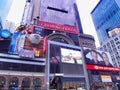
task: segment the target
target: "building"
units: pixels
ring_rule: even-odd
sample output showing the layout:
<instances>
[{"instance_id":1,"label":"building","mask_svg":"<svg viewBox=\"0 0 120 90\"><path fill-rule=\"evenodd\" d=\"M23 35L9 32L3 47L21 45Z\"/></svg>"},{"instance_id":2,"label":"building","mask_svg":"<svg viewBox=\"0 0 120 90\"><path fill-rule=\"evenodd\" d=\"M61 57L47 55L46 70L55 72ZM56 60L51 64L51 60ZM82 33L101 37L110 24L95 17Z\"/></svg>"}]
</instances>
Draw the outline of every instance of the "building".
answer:
<instances>
[{"instance_id":1,"label":"building","mask_svg":"<svg viewBox=\"0 0 120 90\"><path fill-rule=\"evenodd\" d=\"M15 23L7 20L5 20L3 25L3 29L7 29L12 33L14 33L16 29L16 27Z\"/></svg>"},{"instance_id":2,"label":"building","mask_svg":"<svg viewBox=\"0 0 120 90\"><path fill-rule=\"evenodd\" d=\"M7 53L1 54L1 56L3 55L0 60L6 59L3 61L3 65L1 65L1 69L4 73L5 74L0 73L1 77L8 81L9 82L15 83L15 85L11 84L10 86L6 81L3 86L5 86L8 88L14 88L26 90L27 89L33 89L38 90L42 89L46 90L53 89L61 90L64 89L85 89L89 90L89 86L88 81L84 60L82 58L82 50L79 45L79 40L78 35L82 32L82 28L81 25L79 27L80 22L78 19L76 22L77 16L78 18L78 13L74 13L77 11L77 8L74 0L69 1L69 0L63 1L65 0L60 0L59 2L56 0L53 1L49 0L28 0L24 11L27 12L22 16L26 17L22 19L26 24L27 21L27 25L21 25L21 26L17 28L16 32L13 33L12 40L10 44L10 48ZM32 15L31 22L33 17L33 23L29 23L29 22L26 16L30 16L29 15L29 13L31 17ZM29 5L33 5L33 11L31 7L31 10ZM8 65L5 69L5 63L8 63ZM6 73L6 69L10 72ZM36 9L34 12L34 7L36 7ZM64 54L66 50L67 52L68 53ZM73 68L72 72L69 71ZM11 80L7 79L8 78L10 78L11 76ZM8 56L8 58L5 57ZM6 87L1 87L4 88Z\"/></svg>"},{"instance_id":3,"label":"building","mask_svg":"<svg viewBox=\"0 0 120 90\"><path fill-rule=\"evenodd\" d=\"M92 35L84 34L79 34L79 43L80 47L85 47L89 48L96 49L94 37Z\"/></svg>"},{"instance_id":4,"label":"building","mask_svg":"<svg viewBox=\"0 0 120 90\"><path fill-rule=\"evenodd\" d=\"M0 18L0 30L2 30L3 29L1 17Z\"/></svg>"},{"instance_id":5,"label":"building","mask_svg":"<svg viewBox=\"0 0 120 90\"><path fill-rule=\"evenodd\" d=\"M119 67L120 67L120 60L119 62L120 58L120 51L119 53L120 49L120 34L119 34L115 35L115 36L110 38L103 43L100 47L99 49L101 50L108 51L110 53L114 66Z\"/></svg>"},{"instance_id":6,"label":"building","mask_svg":"<svg viewBox=\"0 0 120 90\"><path fill-rule=\"evenodd\" d=\"M93 10L92 10L91 14L94 24L98 37L100 44L103 45L101 44L109 38L108 33L108 31L112 30L114 28L120 25L120 21L119 23L120 17L120 6L119 8L120 1L118 0L110 0L112 1L106 0L100 0L99 2Z\"/></svg>"},{"instance_id":7,"label":"building","mask_svg":"<svg viewBox=\"0 0 120 90\"><path fill-rule=\"evenodd\" d=\"M92 49L90 48L85 48L87 47L83 48L84 55L84 59L86 63L86 67L88 74L90 89L91 90L107 90L109 88L111 90L119 90L120 79L117 78L120 78L119 74L120 70L120 68L119 67L115 67L114 64L114 62L112 61L110 53L105 51Z\"/></svg>"},{"instance_id":8,"label":"building","mask_svg":"<svg viewBox=\"0 0 120 90\"><path fill-rule=\"evenodd\" d=\"M30 24L33 18L32 15L33 17L33 7L36 7L32 4L34 3L30 0L27 0L24 8L23 16L22 17L21 24Z\"/></svg>"},{"instance_id":9,"label":"building","mask_svg":"<svg viewBox=\"0 0 120 90\"><path fill-rule=\"evenodd\" d=\"M59 3L55 1L50 1L46 0L48 1L38 0L27 0L26 3L23 16L21 22L21 24L30 23L31 20L31 22L35 19L37 18L35 17L39 17L39 20L49 22L66 25L77 26L80 33L83 33L80 19L78 11L76 4L74 0L70 2L73 4L69 4L66 0L65 2L64 0L64 5L63 2L63 1L59 1ZM48 3L46 2L50 2L50 6ZM61 5L62 3L63 5L61 7ZM63 20L66 19L66 21Z\"/></svg>"},{"instance_id":10,"label":"building","mask_svg":"<svg viewBox=\"0 0 120 90\"><path fill-rule=\"evenodd\" d=\"M0 85L1 83L0 89L3 90L14 89L14 90L19 88L20 89L24 90L29 89L41 90L44 86L43 87L44 83L45 74L44 72L45 64L45 60L43 59L36 59L32 60L20 58L19 56L15 55L6 54L0 53L0 60L1 58L0 63L1 61L0 71L3 73L0 73L0 80L1 78Z\"/></svg>"},{"instance_id":11,"label":"building","mask_svg":"<svg viewBox=\"0 0 120 90\"><path fill-rule=\"evenodd\" d=\"M6 18L9 12L11 5L13 1L14 0L10 0L4 1L6 0L1 0L0 7L0 16L2 20L2 25L4 22L4 21Z\"/></svg>"}]
</instances>

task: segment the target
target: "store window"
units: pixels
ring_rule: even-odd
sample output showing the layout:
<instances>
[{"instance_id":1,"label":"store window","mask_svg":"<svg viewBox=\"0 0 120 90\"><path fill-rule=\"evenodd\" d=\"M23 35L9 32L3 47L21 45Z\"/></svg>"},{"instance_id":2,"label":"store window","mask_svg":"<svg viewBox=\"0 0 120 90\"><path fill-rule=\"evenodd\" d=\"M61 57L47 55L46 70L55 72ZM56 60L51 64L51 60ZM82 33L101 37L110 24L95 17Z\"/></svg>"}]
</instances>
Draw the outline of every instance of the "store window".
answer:
<instances>
[{"instance_id":1,"label":"store window","mask_svg":"<svg viewBox=\"0 0 120 90\"><path fill-rule=\"evenodd\" d=\"M22 82L22 90L30 90L30 78L24 78Z\"/></svg>"},{"instance_id":2,"label":"store window","mask_svg":"<svg viewBox=\"0 0 120 90\"><path fill-rule=\"evenodd\" d=\"M0 79L0 90L4 90L4 86L6 81L4 77L1 76Z\"/></svg>"},{"instance_id":3,"label":"store window","mask_svg":"<svg viewBox=\"0 0 120 90\"><path fill-rule=\"evenodd\" d=\"M56 45L51 45L50 48L50 64L51 62L50 67L50 73L60 73L60 61L61 63L60 58L60 47Z\"/></svg>"},{"instance_id":4,"label":"store window","mask_svg":"<svg viewBox=\"0 0 120 90\"><path fill-rule=\"evenodd\" d=\"M41 90L41 80L39 78L35 78L33 82L33 86L34 90Z\"/></svg>"},{"instance_id":5,"label":"store window","mask_svg":"<svg viewBox=\"0 0 120 90\"><path fill-rule=\"evenodd\" d=\"M16 77L14 77L10 79L9 84L9 90L18 90L18 78Z\"/></svg>"}]
</instances>

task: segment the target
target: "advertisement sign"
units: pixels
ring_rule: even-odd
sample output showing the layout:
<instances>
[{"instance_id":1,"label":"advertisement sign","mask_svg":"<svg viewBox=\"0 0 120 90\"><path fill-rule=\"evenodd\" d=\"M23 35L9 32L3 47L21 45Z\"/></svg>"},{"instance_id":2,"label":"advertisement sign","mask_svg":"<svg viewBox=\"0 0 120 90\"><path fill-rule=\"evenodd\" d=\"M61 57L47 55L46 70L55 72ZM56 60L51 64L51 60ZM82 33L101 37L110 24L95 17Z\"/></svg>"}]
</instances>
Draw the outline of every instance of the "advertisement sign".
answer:
<instances>
[{"instance_id":1,"label":"advertisement sign","mask_svg":"<svg viewBox=\"0 0 120 90\"><path fill-rule=\"evenodd\" d=\"M101 75L102 82L112 82L111 76L103 75Z\"/></svg>"},{"instance_id":2,"label":"advertisement sign","mask_svg":"<svg viewBox=\"0 0 120 90\"><path fill-rule=\"evenodd\" d=\"M83 65L82 58L81 50L80 49L76 49L73 47L68 47L65 43L65 46L58 45L52 44L50 44L50 65L51 63L50 68L51 73L63 73L68 75L69 74L76 75L74 74L84 75Z\"/></svg>"},{"instance_id":3,"label":"advertisement sign","mask_svg":"<svg viewBox=\"0 0 120 90\"><path fill-rule=\"evenodd\" d=\"M101 82L101 78L100 75L92 75L92 80L91 78L92 82Z\"/></svg>"},{"instance_id":4,"label":"advertisement sign","mask_svg":"<svg viewBox=\"0 0 120 90\"><path fill-rule=\"evenodd\" d=\"M90 48L84 48L84 52L85 60L87 64L91 64L103 66L111 66L112 67L113 66L113 62L112 62L110 54L107 52L102 51L98 50L88 49Z\"/></svg>"},{"instance_id":5,"label":"advertisement sign","mask_svg":"<svg viewBox=\"0 0 120 90\"><path fill-rule=\"evenodd\" d=\"M61 60L63 63L67 63L76 64L74 63L78 64L82 64L82 59L81 52L76 50L69 49L65 48L61 48Z\"/></svg>"},{"instance_id":6,"label":"advertisement sign","mask_svg":"<svg viewBox=\"0 0 120 90\"><path fill-rule=\"evenodd\" d=\"M38 24L40 26L44 28L44 29L53 30L61 32L71 33L74 34L78 34L78 32L77 28L72 26L62 25L54 23L42 21L39 21Z\"/></svg>"},{"instance_id":7,"label":"advertisement sign","mask_svg":"<svg viewBox=\"0 0 120 90\"><path fill-rule=\"evenodd\" d=\"M35 25L34 24L33 33L34 34L38 34L42 36L44 35L44 31L42 27Z\"/></svg>"},{"instance_id":8,"label":"advertisement sign","mask_svg":"<svg viewBox=\"0 0 120 90\"><path fill-rule=\"evenodd\" d=\"M19 51L19 56L25 58L34 58L34 51L22 49Z\"/></svg>"},{"instance_id":9,"label":"advertisement sign","mask_svg":"<svg viewBox=\"0 0 120 90\"><path fill-rule=\"evenodd\" d=\"M116 82L120 82L120 76L114 75L112 75L112 81Z\"/></svg>"},{"instance_id":10,"label":"advertisement sign","mask_svg":"<svg viewBox=\"0 0 120 90\"><path fill-rule=\"evenodd\" d=\"M1 30L0 33L0 37L5 38L5 39L10 38L11 34L9 30L5 29L3 30Z\"/></svg>"},{"instance_id":11,"label":"advertisement sign","mask_svg":"<svg viewBox=\"0 0 120 90\"><path fill-rule=\"evenodd\" d=\"M108 71L113 71L120 72L120 68L113 67L103 66L93 65L87 64L86 67L88 70L95 70Z\"/></svg>"}]
</instances>

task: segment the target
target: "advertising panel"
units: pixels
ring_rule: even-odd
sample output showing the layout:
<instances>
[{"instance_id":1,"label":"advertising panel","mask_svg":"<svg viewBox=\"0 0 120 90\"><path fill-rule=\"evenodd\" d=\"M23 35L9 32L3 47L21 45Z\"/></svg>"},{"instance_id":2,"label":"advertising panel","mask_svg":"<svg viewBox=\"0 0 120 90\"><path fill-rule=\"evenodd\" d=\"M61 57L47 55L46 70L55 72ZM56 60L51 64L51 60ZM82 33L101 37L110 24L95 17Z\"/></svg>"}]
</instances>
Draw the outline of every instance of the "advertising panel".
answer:
<instances>
[{"instance_id":1,"label":"advertising panel","mask_svg":"<svg viewBox=\"0 0 120 90\"><path fill-rule=\"evenodd\" d=\"M92 79L91 77L92 82L101 82L101 78L100 75L92 75Z\"/></svg>"},{"instance_id":2,"label":"advertising panel","mask_svg":"<svg viewBox=\"0 0 120 90\"><path fill-rule=\"evenodd\" d=\"M59 0L59 3L58 0L41 0L42 5L41 3L40 8L40 20L48 22L52 22L54 23L66 25L64 24L69 25L75 26L76 21L75 16L74 8L73 5L75 2L75 0Z\"/></svg>"},{"instance_id":3,"label":"advertising panel","mask_svg":"<svg viewBox=\"0 0 120 90\"><path fill-rule=\"evenodd\" d=\"M44 31L42 27L35 25L34 26L33 33L36 34L40 34L38 35L43 36L44 35Z\"/></svg>"},{"instance_id":4,"label":"advertising panel","mask_svg":"<svg viewBox=\"0 0 120 90\"><path fill-rule=\"evenodd\" d=\"M111 76L103 75L101 75L102 82L112 82Z\"/></svg>"},{"instance_id":5,"label":"advertising panel","mask_svg":"<svg viewBox=\"0 0 120 90\"><path fill-rule=\"evenodd\" d=\"M61 48L61 61L64 63L69 63L76 64L74 63L78 64L82 64L82 59L81 52L76 50L69 49L63 48Z\"/></svg>"},{"instance_id":6,"label":"advertising panel","mask_svg":"<svg viewBox=\"0 0 120 90\"><path fill-rule=\"evenodd\" d=\"M110 54L107 52L102 51L98 50L88 49L90 48L84 48L84 53L86 64L91 64L96 65L100 66L98 65L103 66L108 66L112 67L113 66L113 62L112 62Z\"/></svg>"},{"instance_id":7,"label":"advertising panel","mask_svg":"<svg viewBox=\"0 0 120 90\"><path fill-rule=\"evenodd\" d=\"M57 71L57 73L72 74L77 74L82 75L84 74L83 67L82 56L81 51L80 49L76 49L64 46L56 45L51 44L50 49L50 63L51 63L50 67L51 73L56 73Z\"/></svg>"}]
</instances>

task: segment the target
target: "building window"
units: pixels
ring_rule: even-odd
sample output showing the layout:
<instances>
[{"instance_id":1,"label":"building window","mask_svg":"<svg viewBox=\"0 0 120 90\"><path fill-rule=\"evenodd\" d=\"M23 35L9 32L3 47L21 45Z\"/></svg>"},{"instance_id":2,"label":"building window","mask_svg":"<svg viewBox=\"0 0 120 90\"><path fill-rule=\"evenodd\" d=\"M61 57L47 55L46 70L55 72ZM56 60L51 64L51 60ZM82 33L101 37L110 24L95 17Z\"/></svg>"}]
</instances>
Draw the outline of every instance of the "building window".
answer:
<instances>
[{"instance_id":1,"label":"building window","mask_svg":"<svg viewBox=\"0 0 120 90\"><path fill-rule=\"evenodd\" d=\"M18 90L18 78L16 77L14 77L10 79L9 84L9 89L12 90Z\"/></svg>"},{"instance_id":2,"label":"building window","mask_svg":"<svg viewBox=\"0 0 120 90\"><path fill-rule=\"evenodd\" d=\"M33 82L33 85L34 89L32 90L41 90L41 80L39 78L35 78Z\"/></svg>"},{"instance_id":3,"label":"building window","mask_svg":"<svg viewBox=\"0 0 120 90\"><path fill-rule=\"evenodd\" d=\"M0 79L0 90L4 90L4 86L6 81L4 77L1 76Z\"/></svg>"},{"instance_id":4,"label":"building window","mask_svg":"<svg viewBox=\"0 0 120 90\"><path fill-rule=\"evenodd\" d=\"M30 88L30 78L24 78L22 82L22 90L29 90Z\"/></svg>"}]
</instances>

